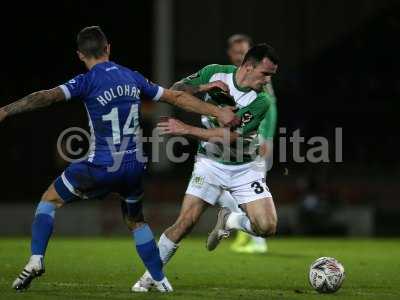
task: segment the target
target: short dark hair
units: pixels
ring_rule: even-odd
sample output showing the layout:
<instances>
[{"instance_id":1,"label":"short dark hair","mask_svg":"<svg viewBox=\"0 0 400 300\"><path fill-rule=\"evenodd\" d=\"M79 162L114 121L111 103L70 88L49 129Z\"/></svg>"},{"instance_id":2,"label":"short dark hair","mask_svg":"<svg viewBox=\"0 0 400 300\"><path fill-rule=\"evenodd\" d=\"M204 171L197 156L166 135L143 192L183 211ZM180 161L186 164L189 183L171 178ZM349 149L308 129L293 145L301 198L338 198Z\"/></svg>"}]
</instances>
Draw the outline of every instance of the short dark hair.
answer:
<instances>
[{"instance_id":1,"label":"short dark hair","mask_svg":"<svg viewBox=\"0 0 400 300\"><path fill-rule=\"evenodd\" d=\"M253 42L251 37L245 34L235 34L231 36L227 39L227 48L229 49L234 44L236 43L247 42L251 48L252 44L253 46Z\"/></svg>"},{"instance_id":2,"label":"short dark hair","mask_svg":"<svg viewBox=\"0 0 400 300\"><path fill-rule=\"evenodd\" d=\"M98 58L106 54L106 50L108 43L107 37L99 26L91 26L83 28L78 34L77 37L77 45L78 49L81 53L87 57L91 57Z\"/></svg>"},{"instance_id":3,"label":"short dark hair","mask_svg":"<svg viewBox=\"0 0 400 300\"><path fill-rule=\"evenodd\" d=\"M249 49L244 58L242 64L243 65L248 62L253 63L251 64L256 65L261 62L264 58L268 58L272 63L277 64L279 63L279 59L274 49L270 46L264 43L262 44L258 44Z\"/></svg>"}]
</instances>

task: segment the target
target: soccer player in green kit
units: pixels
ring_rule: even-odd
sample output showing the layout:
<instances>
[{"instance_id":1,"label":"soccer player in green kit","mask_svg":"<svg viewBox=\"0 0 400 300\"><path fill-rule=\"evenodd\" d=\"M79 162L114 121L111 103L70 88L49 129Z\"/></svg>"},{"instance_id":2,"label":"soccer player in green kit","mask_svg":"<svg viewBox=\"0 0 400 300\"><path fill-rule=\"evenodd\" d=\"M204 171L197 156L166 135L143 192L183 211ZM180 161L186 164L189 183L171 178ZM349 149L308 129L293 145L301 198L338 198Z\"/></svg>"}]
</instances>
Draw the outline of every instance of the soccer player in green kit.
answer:
<instances>
[{"instance_id":1,"label":"soccer player in green kit","mask_svg":"<svg viewBox=\"0 0 400 300\"><path fill-rule=\"evenodd\" d=\"M225 207L219 211L217 222L207 241L207 248L211 251L215 249L222 238L228 237L233 230L240 230L252 235L264 237L272 235L276 232L277 217L273 199L265 182L266 168L266 154L275 130L276 118L275 98L264 90L265 85L270 82L272 75L276 73L278 65L278 59L273 48L265 44L260 44L250 48L239 68L233 65L208 65L198 72L175 84L173 88L195 94L205 91L204 100L221 106L232 105L238 109L236 113L241 119L241 125L233 129L223 128L215 119L206 116L202 117L203 128L192 126L172 118L157 125L163 133L177 135L191 135L201 140L192 175L182 205L180 214L175 223L164 231L159 240L160 257L165 265L178 250L178 244L192 229L208 206L218 204L218 200L223 192L229 192L232 197L233 205L239 206L240 210L233 211ZM146 272L131 288L143 291L152 288L152 277Z\"/></svg>"},{"instance_id":2,"label":"soccer player in green kit","mask_svg":"<svg viewBox=\"0 0 400 300\"><path fill-rule=\"evenodd\" d=\"M248 234L242 231L238 231L234 240L230 247L232 251L240 253L265 253L268 251L268 247L266 239L262 237L254 236ZM247 52L253 44L251 37L244 34L234 34L227 39L227 55L231 63L238 67L240 66ZM229 192L224 192L219 199L219 205L222 207L226 206L232 210L237 209L237 205L232 208L232 197ZM265 91L271 95L269 96L276 97L271 82L265 86ZM271 157L272 151L272 135L271 138L270 145L268 145L266 155ZM276 124L271 124L273 130L276 126Z\"/></svg>"}]
</instances>

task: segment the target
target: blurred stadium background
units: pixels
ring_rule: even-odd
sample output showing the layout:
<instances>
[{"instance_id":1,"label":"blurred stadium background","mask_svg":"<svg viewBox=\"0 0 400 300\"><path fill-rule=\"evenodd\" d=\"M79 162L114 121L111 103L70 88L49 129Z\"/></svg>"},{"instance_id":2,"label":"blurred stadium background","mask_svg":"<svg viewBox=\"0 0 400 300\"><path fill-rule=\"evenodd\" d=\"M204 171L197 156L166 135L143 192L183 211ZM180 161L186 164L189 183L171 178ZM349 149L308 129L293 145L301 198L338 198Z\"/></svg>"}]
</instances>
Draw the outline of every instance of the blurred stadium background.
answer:
<instances>
[{"instance_id":1,"label":"blurred stadium background","mask_svg":"<svg viewBox=\"0 0 400 300\"><path fill-rule=\"evenodd\" d=\"M359 0L347 1L283 1L227 0L211 1L156 0L152 1L124 1L111 3L107 1L64 1L44 6L37 2L13 2L2 12L2 55L0 101L1 106L36 90L51 88L86 70L75 55L75 34L84 26L100 24L112 44L112 59L118 63L139 70L153 81L168 87L175 81L210 63L228 63L225 52L227 38L234 33L247 33L257 42L267 42L276 49L281 59L278 74L273 80L278 100L279 118L278 127L286 127L286 134L276 134L274 157L278 157L278 138L287 138L287 163L276 160L267 180L274 197L279 215L278 235L398 236L400 211L400 172L398 126L400 83L398 72L400 65L400 7L398 1ZM84 107L77 102L15 117L0 125L2 170L1 175L0 236L29 235L34 206L49 184L67 165L56 152L56 142L60 133L68 127L77 126L87 129ZM190 161L182 164L172 164L165 160L150 165L145 187L145 207L147 220L159 233L175 219L190 175L196 144L193 140L190 146L175 148L177 152L192 153ZM57 235L106 235L126 233L120 214L118 201L109 201L76 204L59 211L56 224ZM292 159L292 146L288 139L297 128L307 140L314 136L325 136L330 144L329 163L297 163ZM164 106L155 106L149 103L143 106L144 130L149 135L160 115L175 115L194 124L200 123L196 116ZM335 127L343 129L342 162L335 163ZM197 234L207 232L216 212L211 209L196 229ZM307 144L303 143L301 153L305 153Z\"/></svg>"}]
</instances>

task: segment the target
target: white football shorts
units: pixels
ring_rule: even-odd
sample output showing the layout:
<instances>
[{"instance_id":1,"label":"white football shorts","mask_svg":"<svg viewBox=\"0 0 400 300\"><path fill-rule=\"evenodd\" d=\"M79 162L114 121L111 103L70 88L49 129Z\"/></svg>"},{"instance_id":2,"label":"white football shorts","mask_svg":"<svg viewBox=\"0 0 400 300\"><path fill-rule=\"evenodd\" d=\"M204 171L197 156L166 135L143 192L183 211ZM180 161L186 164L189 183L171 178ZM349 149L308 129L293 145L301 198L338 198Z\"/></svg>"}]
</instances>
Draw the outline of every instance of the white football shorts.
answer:
<instances>
[{"instance_id":1,"label":"white football shorts","mask_svg":"<svg viewBox=\"0 0 400 300\"><path fill-rule=\"evenodd\" d=\"M217 162L205 156L197 155L192 175L186 193L197 197L212 205L221 205L219 199L224 193L228 192L236 202L235 205L247 203L264 198L272 197L265 181L266 169L264 161L254 161L249 163L237 165L228 165ZM220 200L227 201L222 199Z\"/></svg>"}]
</instances>

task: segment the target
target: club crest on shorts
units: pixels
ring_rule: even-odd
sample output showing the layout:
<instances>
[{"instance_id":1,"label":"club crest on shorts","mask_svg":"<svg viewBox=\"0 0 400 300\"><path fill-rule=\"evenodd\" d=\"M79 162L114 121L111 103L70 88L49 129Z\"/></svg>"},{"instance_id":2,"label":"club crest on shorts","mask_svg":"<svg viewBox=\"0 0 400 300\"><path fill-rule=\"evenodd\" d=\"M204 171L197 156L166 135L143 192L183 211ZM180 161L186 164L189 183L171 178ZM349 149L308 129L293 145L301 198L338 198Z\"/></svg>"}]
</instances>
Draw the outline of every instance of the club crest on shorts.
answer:
<instances>
[{"instance_id":1,"label":"club crest on shorts","mask_svg":"<svg viewBox=\"0 0 400 300\"><path fill-rule=\"evenodd\" d=\"M204 184L205 178L204 176L197 175L193 175L191 182L191 184L197 187L201 187Z\"/></svg>"}]
</instances>

